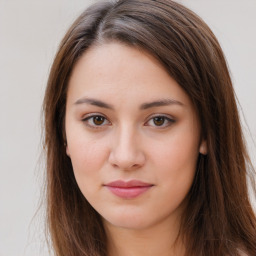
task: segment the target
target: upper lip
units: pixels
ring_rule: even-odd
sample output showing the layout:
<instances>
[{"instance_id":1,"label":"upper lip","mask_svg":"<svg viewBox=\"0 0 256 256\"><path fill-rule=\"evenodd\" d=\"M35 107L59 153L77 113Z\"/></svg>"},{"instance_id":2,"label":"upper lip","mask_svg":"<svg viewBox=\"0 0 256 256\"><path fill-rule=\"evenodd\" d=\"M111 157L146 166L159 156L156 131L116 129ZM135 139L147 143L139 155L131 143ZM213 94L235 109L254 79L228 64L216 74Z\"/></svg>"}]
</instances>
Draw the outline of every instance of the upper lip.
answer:
<instances>
[{"instance_id":1,"label":"upper lip","mask_svg":"<svg viewBox=\"0 0 256 256\"><path fill-rule=\"evenodd\" d=\"M122 180L118 180L105 184L105 186L114 187L124 188L139 187L146 187L153 186L153 184L148 183L137 180L124 181Z\"/></svg>"}]
</instances>

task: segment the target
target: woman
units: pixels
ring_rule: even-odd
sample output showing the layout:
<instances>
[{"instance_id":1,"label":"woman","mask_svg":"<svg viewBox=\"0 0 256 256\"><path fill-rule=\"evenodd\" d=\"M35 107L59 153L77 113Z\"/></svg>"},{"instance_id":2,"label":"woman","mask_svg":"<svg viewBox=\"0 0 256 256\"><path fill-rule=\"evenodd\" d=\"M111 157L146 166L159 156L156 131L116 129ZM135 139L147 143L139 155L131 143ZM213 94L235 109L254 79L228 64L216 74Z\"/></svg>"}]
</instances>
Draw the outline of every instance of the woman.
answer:
<instances>
[{"instance_id":1,"label":"woman","mask_svg":"<svg viewBox=\"0 0 256 256\"><path fill-rule=\"evenodd\" d=\"M246 176L253 171L245 148L233 88L222 51L214 35L205 23L191 11L181 5L169 0L122 0L100 2L87 9L75 22L64 37L53 64L47 86L44 103L45 123L45 147L47 154L47 209L48 225L55 254L59 255L191 255L215 256L220 255L256 255L256 223L255 216L249 201Z\"/></svg>"}]
</instances>

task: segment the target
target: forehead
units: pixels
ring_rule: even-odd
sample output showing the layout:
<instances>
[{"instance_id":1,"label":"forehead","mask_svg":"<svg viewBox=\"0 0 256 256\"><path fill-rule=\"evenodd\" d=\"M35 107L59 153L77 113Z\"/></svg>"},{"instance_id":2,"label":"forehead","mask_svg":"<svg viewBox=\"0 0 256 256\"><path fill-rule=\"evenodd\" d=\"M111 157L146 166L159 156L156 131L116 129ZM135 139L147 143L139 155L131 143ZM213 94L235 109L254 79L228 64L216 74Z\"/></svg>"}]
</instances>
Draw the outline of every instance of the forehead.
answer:
<instances>
[{"instance_id":1,"label":"forehead","mask_svg":"<svg viewBox=\"0 0 256 256\"><path fill-rule=\"evenodd\" d=\"M83 54L76 64L72 72L69 82L68 97L73 99L84 96L97 97L102 97L106 99L109 97L118 97L124 99L138 98L139 95L141 100L153 100L156 98L170 97L182 101L185 105L191 103L189 97L179 85L168 73L158 60L148 53L140 49L128 46L118 43L109 43L101 45L93 46Z\"/></svg>"}]
</instances>

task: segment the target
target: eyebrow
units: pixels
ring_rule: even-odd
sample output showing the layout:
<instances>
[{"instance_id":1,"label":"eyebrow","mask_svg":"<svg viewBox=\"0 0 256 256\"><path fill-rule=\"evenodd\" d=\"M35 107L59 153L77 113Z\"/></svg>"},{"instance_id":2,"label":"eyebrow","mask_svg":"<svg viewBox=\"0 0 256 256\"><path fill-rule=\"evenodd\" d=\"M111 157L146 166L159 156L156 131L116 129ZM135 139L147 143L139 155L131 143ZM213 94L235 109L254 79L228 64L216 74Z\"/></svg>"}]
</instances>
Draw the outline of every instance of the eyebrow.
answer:
<instances>
[{"instance_id":1,"label":"eyebrow","mask_svg":"<svg viewBox=\"0 0 256 256\"><path fill-rule=\"evenodd\" d=\"M150 108L163 106L176 105L184 106L184 104L179 101L172 99L162 99L160 100L151 102L142 104L140 107L141 110L149 109Z\"/></svg>"},{"instance_id":2,"label":"eyebrow","mask_svg":"<svg viewBox=\"0 0 256 256\"><path fill-rule=\"evenodd\" d=\"M84 98L77 100L75 103L75 105L84 104L88 104L96 106L103 108L109 109L113 110L114 108L113 106L102 101L91 98Z\"/></svg>"},{"instance_id":3,"label":"eyebrow","mask_svg":"<svg viewBox=\"0 0 256 256\"><path fill-rule=\"evenodd\" d=\"M175 105L184 106L184 104L179 101L172 99L162 99L160 100L159 100L147 103L143 103L140 107L139 109L141 110L145 110L150 108L164 106ZM103 102L103 101L91 98L83 98L78 100L73 104L77 105L84 104L88 104L96 106L103 108L114 110L114 109L113 105Z\"/></svg>"}]
</instances>

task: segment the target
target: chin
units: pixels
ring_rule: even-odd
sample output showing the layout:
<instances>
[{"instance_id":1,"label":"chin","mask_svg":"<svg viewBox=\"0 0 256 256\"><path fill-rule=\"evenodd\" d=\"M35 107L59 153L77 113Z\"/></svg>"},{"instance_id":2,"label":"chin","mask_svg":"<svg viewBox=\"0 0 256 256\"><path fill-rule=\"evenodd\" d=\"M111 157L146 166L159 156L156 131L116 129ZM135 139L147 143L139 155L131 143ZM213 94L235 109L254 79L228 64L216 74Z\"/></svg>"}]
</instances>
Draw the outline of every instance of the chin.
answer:
<instances>
[{"instance_id":1,"label":"chin","mask_svg":"<svg viewBox=\"0 0 256 256\"><path fill-rule=\"evenodd\" d=\"M103 222L107 223L108 224L119 228L126 229L140 230L145 229L149 227L154 224L155 221L151 219L148 219L149 216L142 215L140 214L130 213L130 215L127 211L125 214L119 213L121 214L117 215L107 216L105 219L103 216Z\"/></svg>"}]
</instances>

